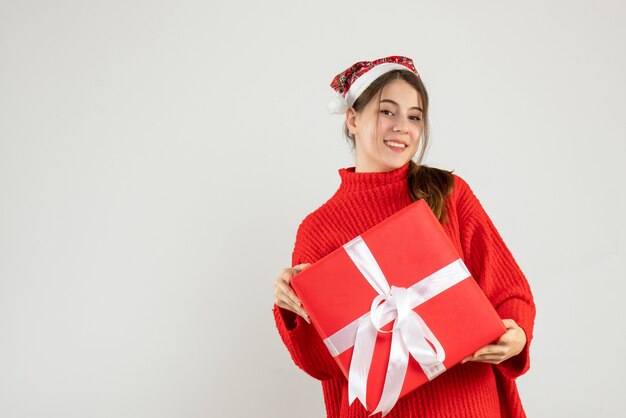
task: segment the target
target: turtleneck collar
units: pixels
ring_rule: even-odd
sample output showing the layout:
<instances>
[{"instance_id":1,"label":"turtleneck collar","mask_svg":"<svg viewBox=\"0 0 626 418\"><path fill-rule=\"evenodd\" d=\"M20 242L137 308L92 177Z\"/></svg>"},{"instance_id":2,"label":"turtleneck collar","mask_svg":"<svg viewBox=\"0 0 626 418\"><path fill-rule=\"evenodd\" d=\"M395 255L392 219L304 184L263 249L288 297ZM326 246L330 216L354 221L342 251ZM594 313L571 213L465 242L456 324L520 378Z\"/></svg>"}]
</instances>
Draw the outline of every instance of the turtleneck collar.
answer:
<instances>
[{"instance_id":1,"label":"turtleneck collar","mask_svg":"<svg viewBox=\"0 0 626 418\"><path fill-rule=\"evenodd\" d=\"M376 188L388 186L395 184L402 184L407 185L407 180L408 170L410 162L408 162L404 165L391 171L381 172L355 172L355 167L342 168L338 170L341 180L339 191L350 192L356 192L370 190Z\"/></svg>"}]
</instances>

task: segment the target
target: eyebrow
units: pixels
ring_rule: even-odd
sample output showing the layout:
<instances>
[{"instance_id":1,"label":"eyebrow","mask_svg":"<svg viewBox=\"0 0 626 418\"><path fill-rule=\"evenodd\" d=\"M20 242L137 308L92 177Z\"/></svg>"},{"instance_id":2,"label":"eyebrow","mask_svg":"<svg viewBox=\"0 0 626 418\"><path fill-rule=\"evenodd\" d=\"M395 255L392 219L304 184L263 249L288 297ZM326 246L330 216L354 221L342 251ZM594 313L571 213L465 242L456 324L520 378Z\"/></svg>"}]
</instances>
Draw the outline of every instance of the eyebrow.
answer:
<instances>
[{"instance_id":1,"label":"eyebrow","mask_svg":"<svg viewBox=\"0 0 626 418\"><path fill-rule=\"evenodd\" d=\"M379 102L382 103L387 102L393 104L397 106L399 106L398 103L392 100L388 99L384 99ZM423 112L422 108L418 107L411 107L409 110L415 109L419 111Z\"/></svg>"}]
</instances>

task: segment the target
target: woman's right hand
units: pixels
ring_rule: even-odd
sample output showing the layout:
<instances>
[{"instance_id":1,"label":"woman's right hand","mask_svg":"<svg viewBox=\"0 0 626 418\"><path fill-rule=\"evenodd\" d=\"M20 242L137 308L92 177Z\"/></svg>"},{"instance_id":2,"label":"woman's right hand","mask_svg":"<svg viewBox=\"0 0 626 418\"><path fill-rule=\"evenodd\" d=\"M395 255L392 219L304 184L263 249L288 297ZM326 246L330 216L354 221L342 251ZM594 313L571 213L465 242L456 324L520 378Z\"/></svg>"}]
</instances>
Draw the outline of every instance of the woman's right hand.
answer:
<instances>
[{"instance_id":1,"label":"woman's right hand","mask_svg":"<svg viewBox=\"0 0 626 418\"><path fill-rule=\"evenodd\" d=\"M281 270L279 277L275 280L274 287L275 303L278 307L286 309L295 313L301 316L310 324L310 320L308 314L303 308L301 302L295 293L290 283L293 276L311 265L310 263L305 263L294 266L293 268L285 268Z\"/></svg>"}]
</instances>

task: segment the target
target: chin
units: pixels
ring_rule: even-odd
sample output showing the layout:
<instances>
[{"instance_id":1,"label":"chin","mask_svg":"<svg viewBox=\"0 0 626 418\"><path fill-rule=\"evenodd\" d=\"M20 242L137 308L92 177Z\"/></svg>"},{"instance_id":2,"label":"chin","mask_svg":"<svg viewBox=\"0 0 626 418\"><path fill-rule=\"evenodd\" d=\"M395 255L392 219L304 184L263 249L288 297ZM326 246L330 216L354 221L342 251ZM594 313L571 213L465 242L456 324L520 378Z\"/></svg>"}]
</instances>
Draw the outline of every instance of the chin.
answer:
<instances>
[{"instance_id":1,"label":"chin","mask_svg":"<svg viewBox=\"0 0 626 418\"><path fill-rule=\"evenodd\" d=\"M407 157L399 158L400 157L387 161L387 165L392 166L396 168L402 167L404 165L409 162L411 158Z\"/></svg>"}]
</instances>

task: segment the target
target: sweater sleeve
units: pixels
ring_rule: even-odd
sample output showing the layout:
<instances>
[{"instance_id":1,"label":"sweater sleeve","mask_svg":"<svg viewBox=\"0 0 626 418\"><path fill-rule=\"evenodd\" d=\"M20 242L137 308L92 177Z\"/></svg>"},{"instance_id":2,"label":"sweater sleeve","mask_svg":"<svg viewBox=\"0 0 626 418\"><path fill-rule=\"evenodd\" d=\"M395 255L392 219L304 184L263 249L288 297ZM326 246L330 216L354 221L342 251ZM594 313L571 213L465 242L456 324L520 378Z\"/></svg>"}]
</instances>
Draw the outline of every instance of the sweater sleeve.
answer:
<instances>
[{"instance_id":1,"label":"sweater sleeve","mask_svg":"<svg viewBox=\"0 0 626 418\"><path fill-rule=\"evenodd\" d=\"M527 341L522 351L518 354L497 365L495 367L507 377L513 379L523 375L530 368L530 359L529 350L532 339L536 309L533 296L529 284L520 268L491 220L467 183L461 177L455 176L455 187L459 187L457 205L461 243L465 261L469 270L502 319L513 319L525 332Z\"/></svg>"},{"instance_id":2,"label":"sweater sleeve","mask_svg":"<svg viewBox=\"0 0 626 418\"><path fill-rule=\"evenodd\" d=\"M343 377L343 373L323 342L313 325L308 323L300 316L288 310L281 308L274 304L273 310L276 326L282 340L296 365L311 376L319 380L327 380L338 377ZM310 242L311 238L304 220L299 226L292 256L292 267L302 263L313 263L322 258L312 250L316 247Z\"/></svg>"}]
</instances>

